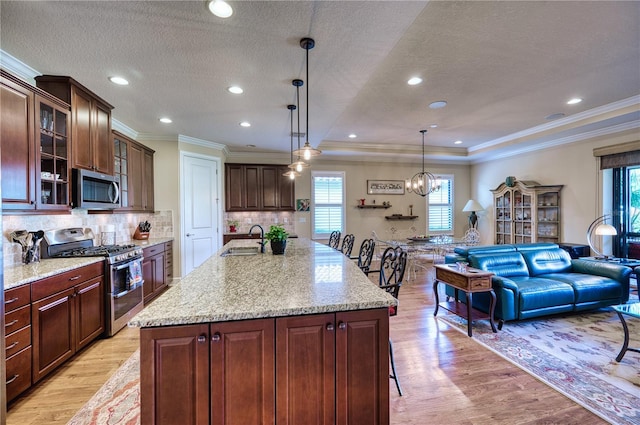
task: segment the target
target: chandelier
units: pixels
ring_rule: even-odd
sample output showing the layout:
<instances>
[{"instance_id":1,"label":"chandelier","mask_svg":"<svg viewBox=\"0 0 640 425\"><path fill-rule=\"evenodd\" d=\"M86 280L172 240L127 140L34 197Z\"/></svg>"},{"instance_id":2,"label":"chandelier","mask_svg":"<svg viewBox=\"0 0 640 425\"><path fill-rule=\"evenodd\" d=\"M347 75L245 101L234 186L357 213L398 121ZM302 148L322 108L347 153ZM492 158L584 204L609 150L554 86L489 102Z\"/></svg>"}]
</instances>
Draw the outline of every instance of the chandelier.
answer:
<instances>
[{"instance_id":1,"label":"chandelier","mask_svg":"<svg viewBox=\"0 0 640 425\"><path fill-rule=\"evenodd\" d=\"M302 38L300 41L300 46L306 50L306 78L307 84L306 93L307 97L306 102L307 109L306 110L306 141L303 147L293 152L295 155L300 156L306 160L309 160L313 156L321 155L321 151L312 147L309 142L309 50L315 46L315 41L310 38Z\"/></svg>"},{"instance_id":2,"label":"chandelier","mask_svg":"<svg viewBox=\"0 0 640 425\"><path fill-rule=\"evenodd\" d=\"M422 135L422 171L414 175L411 179L407 179L405 183L406 189L408 192L412 192L424 197L439 190L441 186L441 180L429 172L425 172L424 157L424 148L425 144L424 139L427 130L419 130Z\"/></svg>"}]
</instances>

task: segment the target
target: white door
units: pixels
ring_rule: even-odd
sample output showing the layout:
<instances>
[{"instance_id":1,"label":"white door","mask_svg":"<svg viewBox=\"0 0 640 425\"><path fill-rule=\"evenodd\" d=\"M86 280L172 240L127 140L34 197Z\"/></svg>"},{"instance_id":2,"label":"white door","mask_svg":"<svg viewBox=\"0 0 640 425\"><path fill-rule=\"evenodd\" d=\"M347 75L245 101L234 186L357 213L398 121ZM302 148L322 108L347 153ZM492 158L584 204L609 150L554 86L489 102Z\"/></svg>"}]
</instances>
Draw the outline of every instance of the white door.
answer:
<instances>
[{"instance_id":1,"label":"white door","mask_svg":"<svg viewBox=\"0 0 640 425\"><path fill-rule=\"evenodd\" d=\"M182 233L181 237L182 243L182 276L185 276L201 264L219 249L220 239L218 231L220 212L219 194L221 190L218 172L219 166L219 159L187 153L182 153L181 157L182 191Z\"/></svg>"}]
</instances>

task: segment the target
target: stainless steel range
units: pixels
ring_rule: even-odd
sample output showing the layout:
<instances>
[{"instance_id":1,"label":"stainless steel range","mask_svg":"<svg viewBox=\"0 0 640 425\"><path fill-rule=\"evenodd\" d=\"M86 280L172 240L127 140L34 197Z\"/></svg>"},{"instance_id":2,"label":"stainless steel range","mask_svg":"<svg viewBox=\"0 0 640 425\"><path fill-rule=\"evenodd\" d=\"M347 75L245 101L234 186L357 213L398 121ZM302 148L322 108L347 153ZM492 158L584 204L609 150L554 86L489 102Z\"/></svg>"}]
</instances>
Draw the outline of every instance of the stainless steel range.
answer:
<instances>
[{"instance_id":1,"label":"stainless steel range","mask_svg":"<svg viewBox=\"0 0 640 425\"><path fill-rule=\"evenodd\" d=\"M143 300L142 257L143 249L134 244L122 245L110 245L94 246L95 236L90 228L68 228L64 229L46 231L43 240L43 247L42 254L43 258L84 257L104 257L105 261L106 319L106 336L112 336L125 326L129 320L143 308Z\"/></svg>"}]
</instances>

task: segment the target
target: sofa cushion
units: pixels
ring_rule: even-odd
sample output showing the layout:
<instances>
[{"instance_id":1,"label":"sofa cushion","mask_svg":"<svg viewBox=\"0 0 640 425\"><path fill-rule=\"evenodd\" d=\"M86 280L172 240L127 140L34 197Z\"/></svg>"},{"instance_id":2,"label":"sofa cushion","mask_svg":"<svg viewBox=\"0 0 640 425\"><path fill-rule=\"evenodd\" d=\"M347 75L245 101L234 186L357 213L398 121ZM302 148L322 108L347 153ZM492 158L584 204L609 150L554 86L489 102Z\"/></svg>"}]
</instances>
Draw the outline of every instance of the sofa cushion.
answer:
<instances>
[{"instance_id":1,"label":"sofa cushion","mask_svg":"<svg viewBox=\"0 0 640 425\"><path fill-rule=\"evenodd\" d=\"M571 257L567 252L559 248L553 249L524 251L522 254L529 270L529 275L533 277L553 273L558 273L571 272L572 268Z\"/></svg>"},{"instance_id":2,"label":"sofa cushion","mask_svg":"<svg viewBox=\"0 0 640 425\"><path fill-rule=\"evenodd\" d=\"M517 302L520 311L537 310L557 306L572 305L575 301L575 295L573 287L567 283L542 277L519 277L512 280L516 281L518 288L518 297Z\"/></svg>"},{"instance_id":3,"label":"sofa cushion","mask_svg":"<svg viewBox=\"0 0 640 425\"><path fill-rule=\"evenodd\" d=\"M617 299L621 299L623 295L622 290L623 286L616 280L606 277L595 275L576 273L554 273L543 276L547 278L570 284L574 288L575 294L575 303L585 303L595 301Z\"/></svg>"},{"instance_id":4,"label":"sofa cushion","mask_svg":"<svg viewBox=\"0 0 640 425\"><path fill-rule=\"evenodd\" d=\"M513 251L514 252L486 253L474 254L469 257L469 262L472 267L492 272L498 276L510 277L529 276L529 272L523 257L519 252Z\"/></svg>"},{"instance_id":5,"label":"sofa cushion","mask_svg":"<svg viewBox=\"0 0 640 425\"><path fill-rule=\"evenodd\" d=\"M515 244L513 245L516 250L521 252L525 251L538 250L550 249L559 248L559 245L554 243L548 242L538 242L536 243L527 243Z\"/></svg>"},{"instance_id":6,"label":"sofa cushion","mask_svg":"<svg viewBox=\"0 0 640 425\"><path fill-rule=\"evenodd\" d=\"M454 248L454 252L468 258L469 255L482 253L487 252L491 252L495 253L502 252L511 252L515 251L514 246L510 245L486 245L482 246L458 246Z\"/></svg>"}]
</instances>

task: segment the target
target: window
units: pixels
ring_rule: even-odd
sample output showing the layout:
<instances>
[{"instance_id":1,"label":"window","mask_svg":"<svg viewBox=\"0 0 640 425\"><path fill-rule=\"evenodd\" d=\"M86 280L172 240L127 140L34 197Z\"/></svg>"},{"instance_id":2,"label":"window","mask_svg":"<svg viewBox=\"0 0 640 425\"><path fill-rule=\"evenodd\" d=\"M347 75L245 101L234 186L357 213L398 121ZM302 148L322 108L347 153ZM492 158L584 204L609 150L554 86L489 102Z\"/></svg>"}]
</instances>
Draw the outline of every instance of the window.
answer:
<instances>
[{"instance_id":1,"label":"window","mask_svg":"<svg viewBox=\"0 0 640 425\"><path fill-rule=\"evenodd\" d=\"M613 224L618 230L618 236L614 238L614 247L613 254L617 257L628 258L640 258L640 166L628 166L630 167L613 168L613 174L614 188L613 197L614 213L612 219Z\"/></svg>"},{"instance_id":2,"label":"window","mask_svg":"<svg viewBox=\"0 0 640 425\"><path fill-rule=\"evenodd\" d=\"M314 239L328 238L331 232L335 230L343 232L343 225L345 221L344 195L344 172L312 172L312 226Z\"/></svg>"},{"instance_id":3,"label":"window","mask_svg":"<svg viewBox=\"0 0 640 425\"><path fill-rule=\"evenodd\" d=\"M428 222L428 233L453 233L453 176L441 176L441 189L432 193L427 196Z\"/></svg>"}]
</instances>

